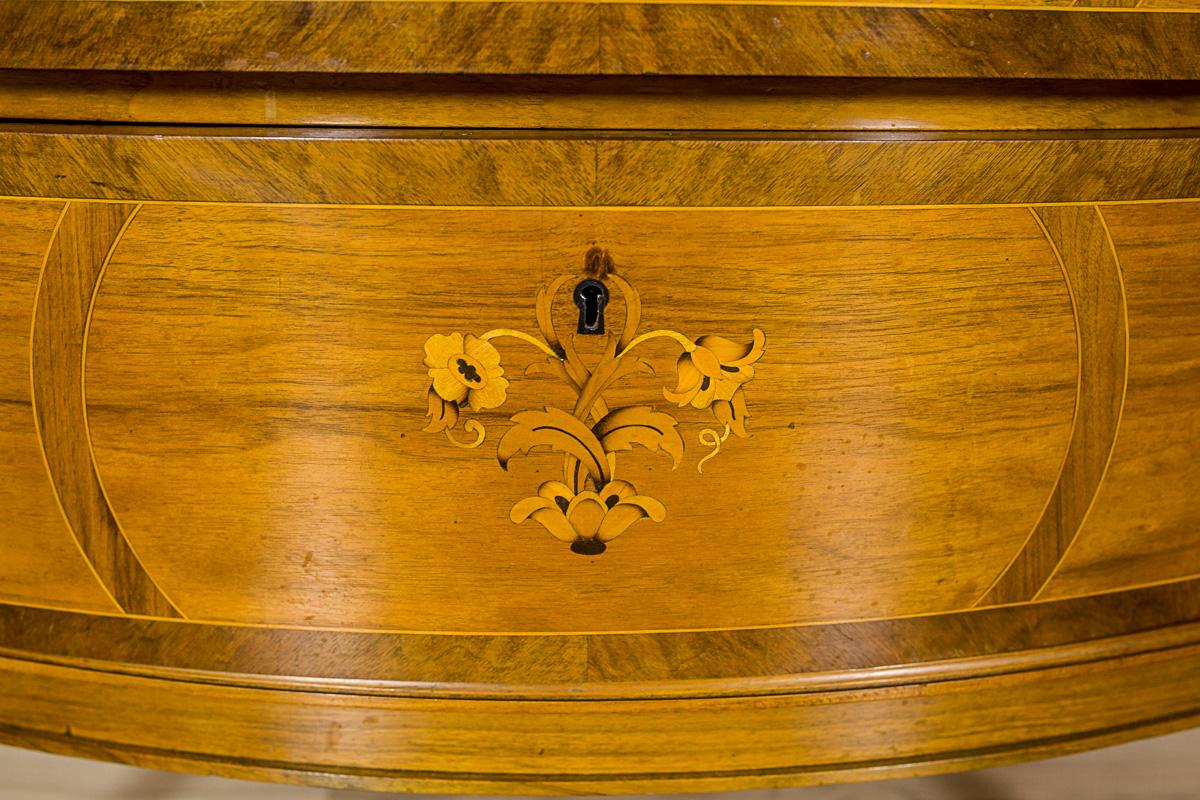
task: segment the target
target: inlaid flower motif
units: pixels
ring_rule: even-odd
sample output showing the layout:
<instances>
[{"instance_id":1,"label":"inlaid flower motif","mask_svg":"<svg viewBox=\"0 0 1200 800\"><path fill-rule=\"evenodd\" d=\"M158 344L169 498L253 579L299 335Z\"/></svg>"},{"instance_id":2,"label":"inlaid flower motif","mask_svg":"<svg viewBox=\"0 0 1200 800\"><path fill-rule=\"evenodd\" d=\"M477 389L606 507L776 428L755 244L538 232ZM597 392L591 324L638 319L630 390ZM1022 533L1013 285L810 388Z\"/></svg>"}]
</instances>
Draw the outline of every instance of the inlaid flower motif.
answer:
<instances>
[{"instance_id":1,"label":"inlaid flower motif","mask_svg":"<svg viewBox=\"0 0 1200 800\"><path fill-rule=\"evenodd\" d=\"M464 335L456 332L448 335L435 334L425 342L425 361L432 384L432 391L444 402L455 406L453 417L457 422L457 410L465 405L474 411L498 407L505 402L508 382L503 376L500 354L492 344L471 334Z\"/></svg>"},{"instance_id":2,"label":"inlaid flower motif","mask_svg":"<svg viewBox=\"0 0 1200 800\"><path fill-rule=\"evenodd\" d=\"M542 484L537 496L520 501L511 509L510 518L516 524L532 518L557 538L572 545L571 549L579 554L596 555L607 549L605 543L617 537L634 523L646 517L657 523L665 519L666 510L662 503L652 497L639 495L633 485L626 481L612 479L598 491L587 490L575 493L564 482L550 481Z\"/></svg>"},{"instance_id":3,"label":"inlaid flower motif","mask_svg":"<svg viewBox=\"0 0 1200 800\"><path fill-rule=\"evenodd\" d=\"M682 407L689 404L698 409L712 408L717 418L739 436L746 436L745 426L746 408L742 386L753 378L755 364L765 353L765 337L761 330L755 328L752 342L740 343L717 336L707 335L696 339L694 349L681 355L677 363L678 385L674 391L663 389L664 398Z\"/></svg>"},{"instance_id":4,"label":"inlaid flower motif","mask_svg":"<svg viewBox=\"0 0 1200 800\"><path fill-rule=\"evenodd\" d=\"M497 327L479 335L456 333L432 335L424 342L429 423L424 430L443 433L452 445L466 449L478 448L488 438L483 419L469 413L498 408L507 401L508 380L493 342L509 340L533 347L546 357L550 374L561 378L576 395L572 407L517 410L496 446L496 461L506 471L513 459L549 450L563 458L562 480L542 483L536 496L519 501L509 512L513 523L533 520L579 555L597 555L638 520L663 521L667 513L663 504L616 477L618 458L637 449L669 456L677 468L686 452L677 417L648 405L611 405L604 393L621 379L639 370L653 372L644 360L631 353L646 342L668 338L685 351L677 363L678 387L661 389L666 398L678 405L710 410L722 427L699 430L698 441L710 451L695 464L698 471L721 451L722 445L733 433L745 438L748 412L743 386L755 377L755 366L765 353L765 335L756 328L748 343L710 335L694 339L676 330L657 329L638 334L642 304L634 288L605 262L595 269L589 253L588 279L616 287L624 297L625 320L620 335L609 337L598 359L581 359L572 338L562 339L554 327L553 300L577 276L562 276L538 291L535 308L541 339L516 329ZM460 424L474 439L460 438L455 430Z\"/></svg>"}]
</instances>

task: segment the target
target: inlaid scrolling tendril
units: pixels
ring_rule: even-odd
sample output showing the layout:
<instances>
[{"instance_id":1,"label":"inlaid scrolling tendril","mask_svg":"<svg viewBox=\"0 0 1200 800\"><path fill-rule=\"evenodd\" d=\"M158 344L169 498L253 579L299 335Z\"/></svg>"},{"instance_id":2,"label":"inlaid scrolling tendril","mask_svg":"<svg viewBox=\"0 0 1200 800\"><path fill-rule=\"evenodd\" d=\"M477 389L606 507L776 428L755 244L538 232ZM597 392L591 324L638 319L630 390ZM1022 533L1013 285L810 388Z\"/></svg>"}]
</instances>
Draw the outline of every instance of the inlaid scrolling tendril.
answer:
<instances>
[{"instance_id":1,"label":"inlaid scrolling tendril","mask_svg":"<svg viewBox=\"0 0 1200 800\"><path fill-rule=\"evenodd\" d=\"M676 364L676 388L662 390L663 397L680 408L710 409L722 429L703 429L697 438L710 451L697 462L698 471L717 454L731 434L746 439L748 411L744 391L765 351L765 334L755 327L748 343L705 334L694 339L674 330L655 330L640 334L641 302L636 290L616 272L607 252L595 247L587 254L585 274L620 292L625 304L625 321L620 332L607 334L602 356L589 367L577 353L574 333L561 338L552 320L553 302L575 275L561 277L539 290L534 301L540 339L518 330L499 328L477 335L457 332L431 335L425 342L425 363L430 378L427 432L441 432L457 447L476 448L488 438L482 422L464 415L503 406L509 385L495 341L509 339L531 345L545 354L545 362L532 365L526 372L550 372L568 385L578 399L571 411L550 407L516 413L497 445L497 459L504 470L512 458L542 447L563 453L563 479L544 482L535 495L517 502L509 517L516 524L532 519L579 554L599 555L615 537L643 518L660 523L667 514L661 501L639 493L632 483L616 478L618 453L639 446L671 457L674 469L682 462L685 448L676 417L646 404L609 409L603 394L611 387L634 372L654 373L649 363L632 354L644 343L658 338L674 341L683 350ZM460 421L473 440L460 440L453 432Z\"/></svg>"}]
</instances>

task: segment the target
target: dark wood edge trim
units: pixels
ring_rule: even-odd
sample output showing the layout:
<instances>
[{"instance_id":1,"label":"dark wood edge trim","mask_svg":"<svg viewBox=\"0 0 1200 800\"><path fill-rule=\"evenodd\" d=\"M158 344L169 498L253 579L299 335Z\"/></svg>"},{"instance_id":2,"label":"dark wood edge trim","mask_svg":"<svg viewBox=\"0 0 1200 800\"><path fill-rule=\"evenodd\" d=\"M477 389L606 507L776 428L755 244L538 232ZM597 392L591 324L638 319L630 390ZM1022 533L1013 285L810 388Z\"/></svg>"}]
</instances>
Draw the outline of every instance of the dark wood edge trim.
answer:
<instances>
[{"instance_id":1,"label":"dark wood edge trim","mask_svg":"<svg viewBox=\"0 0 1200 800\"><path fill-rule=\"evenodd\" d=\"M666 700L763 697L844 692L892 687L910 687L1092 664L1126 657L1154 654L1200 645L1200 622L1175 627L1033 650L837 672L820 672L793 675L648 683L623 682L565 685L498 685L481 683L384 681L254 675L208 670L175 669L57 656L43 656L0 648L0 658L99 673L137 677L177 683L289 692L381 697L576 702L587 700Z\"/></svg>"},{"instance_id":2,"label":"dark wood edge trim","mask_svg":"<svg viewBox=\"0 0 1200 800\"><path fill-rule=\"evenodd\" d=\"M0 653L23 660L196 683L232 684L282 690L372 695L564 699L747 696L802 693L925 683L1056 667L1194 645L1200 641L1200 578L1177 583L1084 598L972 610L921 617L783 628L666 633L505 635L348 632L220 625L179 620L116 617L0 604ZM753 665L754 675L729 665ZM844 644L836 652L827 646L832 640ZM743 658L728 659L729 652L742 652Z\"/></svg>"},{"instance_id":3,"label":"dark wood edge trim","mask_svg":"<svg viewBox=\"0 0 1200 800\"><path fill-rule=\"evenodd\" d=\"M257 130L40 126L0 125L0 196L144 202L204 202L373 206L702 207L1012 205L1178 200L1199 195L1194 166L1200 159L1200 130L1040 134L725 134L683 133L671 136L642 132L491 132L320 130ZM261 169L272 162L303 166L287 171ZM479 174L502 176L503 180L476 180ZM954 163L953 172L937 167Z\"/></svg>"},{"instance_id":4,"label":"dark wood edge trim","mask_svg":"<svg viewBox=\"0 0 1200 800\"><path fill-rule=\"evenodd\" d=\"M691 773L559 774L518 773L498 774L351 768L339 765L293 763L245 758L234 760L205 754L126 744L78 736L69 732L57 733L0 724L0 744L147 768L338 789L361 789L423 793L517 794L562 796L567 785L571 794L621 794L629 792L688 792L795 787L848 781L922 776L1005 765L1023 761L1061 756L1195 727L1200 721L1200 708L1189 708L1127 724L1100 728L1069 735L1029 739L1001 746L934 753L918 759L902 758L752 770L702 771Z\"/></svg>"},{"instance_id":5,"label":"dark wood edge trim","mask_svg":"<svg viewBox=\"0 0 1200 800\"><path fill-rule=\"evenodd\" d=\"M619 139L598 142L596 205L691 207L714 206L821 206L1050 204L1084 202L1193 198L1199 191L1193 165L1200 160L1200 139L1194 131L1177 131L1168 135L1133 133L1126 138L1103 133L1094 136L985 134L961 137L917 135L829 138L666 139Z\"/></svg>"},{"instance_id":6,"label":"dark wood edge trim","mask_svg":"<svg viewBox=\"0 0 1200 800\"><path fill-rule=\"evenodd\" d=\"M792 5L781 3L568 2L365 2L361 0L188 3L145 0L11 0L0 4L0 29L10 33L0 44L0 68L156 71L237 71L267 73L601 74L766 75L878 77L1183 79L1200 77L1200 15L1193 10L1128 10L1068 8L976 8ZM739 40L737 48L726 47L729 36Z\"/></svg>"},{"instance_id":7,"label":"dark wood edge trim","mask_svg":"<svg viewBox=\"0 0 1200 800\"><path fill-rule=\"evenodd\" d=\"M1059 9L940 8L732 3L621 2L604 5L601 74L757 75L800 75L808 77L972 78L1188 79L1200 75L1200 53L1193 45L1200 37L1200 16L1195 9L1173 13L1096 11L1081 8ZM1185 58L1175 58L1180 49L1189 52Z\"/></svg>"},{"instance_id":8,"label":"dark wood edge trim","mask_svg":"<svg viewBox=\"0 0 1200 800\"><path fill-rule=\"evenodd\" d=\"M294 129L271 130L131 129L66 126L39 126L0 124L0 195L20 196L55 195L69 198L133 202L163 200L371 205L466 206L516 205L575 206L591 204L595 191L595 144L585 139L502 133L495 135L456 135L450 131L396 132ZM288 163L287 171L268 167Z\"/></svg>"},{"instance_id":9,"label":"dark wood edge trim","mask_svg":"<svg viewBox=\"0 0 1200 800\"><path fill-rule=\"evenodd\" d=\"M911 129L811 130L714 130L701 128L631 129L614 127L537 129L517 127L486 128L331 126L282 125L113 123L78 121L35 121L0 118L0 135L21 134L47 136L96 136L150 139L176 138L206 140L234 139L242 142L260 140L370 141L430 142L437 141L545 141L724 142L896 143L905 142L1073 142L1192 139L1200 138L1200 127L1161 128L1079 129L1066 130L1044 129L938 130ZM1200 80L1178 86L1200 88Z\"/></svg>"}]
</instances>

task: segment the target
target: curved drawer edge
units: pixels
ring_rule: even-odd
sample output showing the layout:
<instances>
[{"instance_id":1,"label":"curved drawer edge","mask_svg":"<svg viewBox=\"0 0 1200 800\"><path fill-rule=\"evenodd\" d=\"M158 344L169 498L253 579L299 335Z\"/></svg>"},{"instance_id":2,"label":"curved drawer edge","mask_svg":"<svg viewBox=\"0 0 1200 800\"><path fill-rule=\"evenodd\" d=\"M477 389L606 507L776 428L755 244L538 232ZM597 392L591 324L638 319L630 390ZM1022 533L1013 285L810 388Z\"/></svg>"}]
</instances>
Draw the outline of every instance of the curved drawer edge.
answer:
<instances>
[{"instance_id":1,"label":"curved drawer edge","mask_svg":"<svg viewBox=\"0 0 1200 800\"><path fill-rule=\"evenodd\" d=\"M1193 646L1079 666L1055 667L1030 676L993 676L934 685L760 698L558 702L349 698L305 692L291 693L283 703L262 689L217 687L114 675L0 659L0 743L161 769L332 787L406 791L545 795L716 790L778 787L932 774L1066 754L1194 726L1200 712L1200 647Z\"/></svg>"},{"instance_id":2,"label":"curved drawer edge","mask_svg":"<svg viewBox=\"0 0 1200 800\"><path fill-rule=\"evenodd\" d=\"M912 686L1085 665L1200 645L1200 578L1136 589L1048 602L1002 606L904 618L787 627L667 632L552 634L456 634L228 625L217 622L97 614L0 604L0 657L31 663L187 684L388 698L567 700L629 700L773 696Z\"/></svg>"}]
</instances>

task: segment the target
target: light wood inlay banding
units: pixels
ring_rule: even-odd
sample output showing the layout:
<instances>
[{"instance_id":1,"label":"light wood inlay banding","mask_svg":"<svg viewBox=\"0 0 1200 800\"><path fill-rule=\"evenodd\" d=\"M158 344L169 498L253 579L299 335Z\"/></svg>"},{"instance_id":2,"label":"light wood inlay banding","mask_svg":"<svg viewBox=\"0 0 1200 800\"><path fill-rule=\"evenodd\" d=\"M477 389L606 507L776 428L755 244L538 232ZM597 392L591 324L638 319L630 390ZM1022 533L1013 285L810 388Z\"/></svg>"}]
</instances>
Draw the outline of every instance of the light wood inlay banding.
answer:
<instances>
[{"instance_id":1,"label":"light wood inlay banding","mask_svg":"<svg viewBox=\"0 0 1200 800\"><path fill-rule=\"evenodd\" d=\"M101 583L125 612L170 617L181 616L144 569L120 529L101 486L89 446L83 388L83 357L90 309L105 265L138 207L122 204L68 203L48 251L36 301L31 347L32 386L35 415L51 479L70 528Z\"/></svg>"},{"instance_id":2,"label":"light wood inlay banding","mask_svg":"<svg viewBox=\"0 0 1200 800\"><path fill-rule=\"evenodd\" d=\"M981 600L981 604L1002 604L1033 600L1051 578L1081 528L1103 480L1116 440L1124 402L1128 363L1128 330L1126 304L1120 268L1099 208L1082 206L1078 207L1045 207L1032 210L1062 263L1074 305L1079 345L1079 390L1073 434L1060 477L1045 510L1024 547Z\"/></svg>"},{"instance_id":3,"label":"light wood inlay banding","mask_svg":"<svg viewBox=\"0 0 1200 800\"><path fill-rule=\"evenodd\" d=\"M769 788L981 768L1200 725L1200 47L1200 0L0 0L0 692L0 743L208 774L380 791L578 796Z\"/></svg>"}]
</instances>

